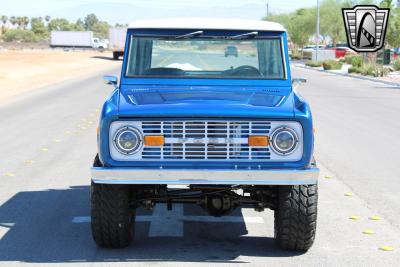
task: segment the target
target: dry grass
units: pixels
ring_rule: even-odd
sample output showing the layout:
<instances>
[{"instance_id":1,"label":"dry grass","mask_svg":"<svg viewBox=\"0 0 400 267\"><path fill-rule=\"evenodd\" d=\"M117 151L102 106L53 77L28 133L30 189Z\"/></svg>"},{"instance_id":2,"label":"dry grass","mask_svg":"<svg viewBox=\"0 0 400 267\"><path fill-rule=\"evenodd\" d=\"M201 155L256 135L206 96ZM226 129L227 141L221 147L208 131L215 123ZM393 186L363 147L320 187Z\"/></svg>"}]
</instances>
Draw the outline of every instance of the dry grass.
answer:
<instances>
[{"instance_id":1,"label":"dry grass","mask_svg":"<svg viewBox=\"0 0 400 267\"><path fill-rule=\"evenodd\" d=\"M22 93L69 79L80 77L121 64L121 61L114 61L95 57L111 57L111 53L101 53L93 51L86 52L68 52L60 50L54 50L12 51L0 51L0 103L6 100L11 100Z\"/></svg>"}]
</instances>

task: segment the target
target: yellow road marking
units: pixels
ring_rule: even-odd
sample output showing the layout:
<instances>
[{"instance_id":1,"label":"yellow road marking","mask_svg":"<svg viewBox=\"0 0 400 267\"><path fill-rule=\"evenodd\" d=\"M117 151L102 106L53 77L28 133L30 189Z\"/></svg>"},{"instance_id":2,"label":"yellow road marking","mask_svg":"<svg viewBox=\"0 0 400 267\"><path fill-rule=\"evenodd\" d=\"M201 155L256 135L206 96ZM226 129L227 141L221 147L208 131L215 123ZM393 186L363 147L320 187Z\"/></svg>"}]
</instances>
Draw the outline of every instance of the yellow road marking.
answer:
<instances>
[{"instance_id":1,"label":"yellow road marking","mask_svg":"<svg viewBox=\"0 0 400 267\"><path fill-rule=\"evenodd\" d=\"M381 217L379 216L373 215L375 216L371 216L370 215L369 220L373 220L378 221L376 220L381 220Z\"/></svg>"},{"instance_id":2,"label":"yellow road marking","mask_svg":"<svg viewBox=\"0 0 400 267\"><path fill-rule=\"evenodd\" d=\"M41 147L41 151L44 152L48 152L48 148L43 147L42 149Z\"/></svg>"},{"instance_id":3,"label":"yellow road marking","mask_svg":"<svg viewBox=\"0 0 400 267\"><path fill-rule=\"evenodd\" d=\"M31 164L35 161L31 160L27 160L23 163L27 164Z\"/></svg>"},{"instance_id":4,"label":"yellow road marking","mask_svg":"<svg viewBox=\"0 0 400 267\"><path fill-rule=\"evenodd\" d=\"M5 176L10 177L15 177L16 175L15 174L11 172L8 172L4 174Z\"/></svg>"},{"instance_id":5,"label":"yellow road marking","mask_svg":"<svg viewBox=\"0 0 400 267\"><path fill-rule=\"evenodd\" d=\"M352 192L348 192L343 195L350 197L354 195L353 194Z\"/></svg>"},{"instance_id":6,"label":"yellow road marking","mask_svg":"<svg viewBox=\"0 0 400 267\"><path fill-rule=\"evenodd\" d=\"M385 246L381 246L379 249L383 251L393 251L394 249L394 248L390 246L384 245Z\"/></svg>"},{"instance_id":7,"label":"yellow road marking","mask_svg":"<svg viewBox=\"0 0 400 267\"><path fill-rule=\"evenodd\" d=\"M349 217L349 219L354 220L360 220L361 218L362 217L355 215L353 215Z\"/></svg>"},{"instance_id":8,"label":"yellow road marking","mask_svg":"<svg viewBox=\"0 0 400 267\"><path fill-rule=\"evenodd\" d=\"M333 177L334 176L327 175L326 174L325 179L332 179Z\"/></svg>"},{"instance_id":9,"label":"yellow road marking","mask_svg":"<svg viewBox=\"0 0 400 267\"><path fill-rule=\"evenodd\" d=\"M376 233L371 229L365 229L362 233L367 235L371 235Z\"/></svg>"}]
</instances>

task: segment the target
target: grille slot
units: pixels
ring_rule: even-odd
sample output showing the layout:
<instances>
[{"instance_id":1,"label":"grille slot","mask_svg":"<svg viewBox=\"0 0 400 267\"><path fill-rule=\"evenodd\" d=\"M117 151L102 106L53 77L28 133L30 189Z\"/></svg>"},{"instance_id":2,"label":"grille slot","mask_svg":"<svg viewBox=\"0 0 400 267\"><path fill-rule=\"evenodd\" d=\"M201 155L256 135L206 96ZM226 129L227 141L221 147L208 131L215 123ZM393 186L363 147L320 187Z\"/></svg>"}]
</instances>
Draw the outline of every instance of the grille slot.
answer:
<instances>
[{"instance_id":1,"label":"grille slot","mask_svg":"<svg viewBox=\"0 0 400 267\"><path fill-rule=\"evenodd\" d=\"M264 161L270 159L270 152L269 147L249 147L247 143L247 139L249 135L270 135L271 123L267 121L200 121L192 120L190 121L164 121L160 122L146 121L142 122L142 128L144 135L163 135L165 139L165 144L161 147L150 147L144 146L141 158L151 160L232 160L236 161L245 160L256 160Z\"/></svg>"}]
</instances>

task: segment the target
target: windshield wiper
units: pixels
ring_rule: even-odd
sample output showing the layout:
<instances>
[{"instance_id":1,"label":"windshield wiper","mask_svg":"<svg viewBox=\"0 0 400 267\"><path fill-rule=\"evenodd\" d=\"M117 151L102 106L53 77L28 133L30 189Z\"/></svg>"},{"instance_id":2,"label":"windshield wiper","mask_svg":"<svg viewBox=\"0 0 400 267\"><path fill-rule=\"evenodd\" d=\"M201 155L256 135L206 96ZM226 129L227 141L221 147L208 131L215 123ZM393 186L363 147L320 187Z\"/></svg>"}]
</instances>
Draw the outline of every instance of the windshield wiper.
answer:
<instances>
[{"instance_id":1,"label":"windshield wiper","mask_svg":"<svg viewBox=\"0 0 400 267\"><path fill-rule=\"evenodd\" d=\"M176 37L176 39L186 39L196 37L201 35L205 32L201 31L196 31L194 32L182 35Z\"/></svg>"},{"instance_id":2,"label":"windshield wiper","mask_svg":"<svg viewBox=\"0 0 400 267\"><path fill-rule=\"evenodd\" d=\"M258 32L254 31L255 32L251 32L247 33L234 36L230 37L227 37L227 39L231 39L235 40L239 39L252 38L258 35Z\"/></svg>"}]
</instances>

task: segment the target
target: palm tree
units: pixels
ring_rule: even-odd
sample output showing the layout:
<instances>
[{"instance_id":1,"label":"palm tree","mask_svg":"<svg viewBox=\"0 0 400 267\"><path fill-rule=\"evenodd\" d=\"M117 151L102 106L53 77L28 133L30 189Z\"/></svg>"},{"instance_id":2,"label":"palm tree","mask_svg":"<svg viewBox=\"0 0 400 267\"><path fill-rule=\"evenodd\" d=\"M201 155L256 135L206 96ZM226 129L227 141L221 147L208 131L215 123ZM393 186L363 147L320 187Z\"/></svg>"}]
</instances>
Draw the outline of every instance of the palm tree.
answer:
<instances>
[{"instance_id":1,"label":"palm tree","mask_svg":"<svg viewBox=\"0 0 400 267\"><path fill-rule=\"evenodd\" d=\"M1 33L4 33L5 32L6 24L8 20L8 17L4 15L3 14L0 18L1 22L2 22Z\"/></svg>"},{"instance_id":2,"label":"palm tree","mask_svg":"<svg viewBox=\"0 0 400 267\"><path fill-rule=\"evenodd\" d=\"M11 16L9 20L13 27L17 24L17 18L15 16Z\"/></svg>"},{"instance_id":3,"label":"palm tree","mask_svg":"<svg viewBox=\"0 0 400 267\"><path fill-rule=\"evenodd\" d=\"M2 15L0 19L1 19L3 25L5 25L7 23L8 19L8 17L4 15Z\"/></svg>"},{"instance_id":4,"label":"palm tree","mask_svg":"<svg viewBox=\"0 0 400 267\"><path fill-rule=\"evenodd\" d=\"M21 24L24 30L25 29L26 29L28 25L30 20L29 19L27 16L25 16L21 18Z\"/></svg>"},{"instance_id":5,"label":"palm tree","mask_svg":"<svg viewBox=\"0 0 400 267\"><path fill-rule=\"evenodd\" d=\"M47 23L48 24L51 19L52 18L48 15L47 14L44 18Z\"/></svg>"},{"instance_id":6,"label":"palm tree","mask_svg":"<svg viewBox=\"0 0 400 267\"><path fill-rule=\"evenodd\" d=\"M16 20L17 28L20 29L23 23L22 18L23 17L16 17Z\"/></svg>"}]
</instances>

